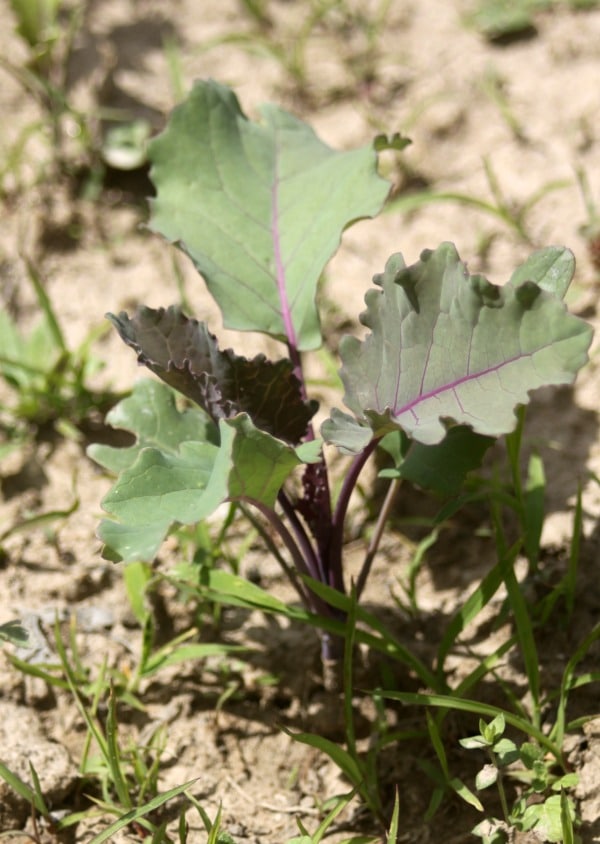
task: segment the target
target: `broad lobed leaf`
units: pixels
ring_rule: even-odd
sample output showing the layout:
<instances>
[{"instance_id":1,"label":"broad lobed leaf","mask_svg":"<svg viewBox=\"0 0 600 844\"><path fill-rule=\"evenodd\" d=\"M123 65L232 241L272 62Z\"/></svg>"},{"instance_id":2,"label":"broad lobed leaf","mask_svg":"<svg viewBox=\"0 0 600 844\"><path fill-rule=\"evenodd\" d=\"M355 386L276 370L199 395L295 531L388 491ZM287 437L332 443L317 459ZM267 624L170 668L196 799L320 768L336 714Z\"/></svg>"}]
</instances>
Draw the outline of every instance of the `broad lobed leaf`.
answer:
<instances>
[{"instance_id":1,"label":"broad lobed leaf","mask_svg":"<svg viewBox=\"0 0 600 844\"><path fill-rule=\"evenodd\" d=\"M373 280L382 289L369 291L366 296L367 309L360 319L371 331L364 341L345 336L340 348L343 365L341 373L346 390L344 400L356 418L337 412L322 429L325 439L351 451L366 438L369 428L375 437L399 427L416 441L428 445L441 442L451 424L467 425L480 435L497 436L510 432L516 426L515 408L529 401L529 391L541 386L571 383L580 367L585 363L592 335L592 327L567 312L560 298L542 288L547 285L563 294L572 273L572 263L555 255L549 263L551 272L559 272L550 282L540 270L535 281L526 278L497 288L480 275L469 275L454 246L447 242L434 251L425 251L417 263L407 268L400 254L390 257L384 273ZM539 255L534 265L540 267L544 262Z\"/></svg>"},{"instance_id":2,"label":"broad lobed leaf","mask_svg":"<svg viewBox=\"0 0 600 844\"><path fill-rule=\"evenodd\" d=\"M172 455L178 454L182 443L188 441L206 441L218 446L218 428L199 407L191 407L181 410L176 407L175 395L169 387L150 379L142 379L136 383L130 396L119 402L106 416L106 422L114 428L130 432L136 437L135 443L128 447L116 447L93 443L88 449L88 455L103 467L117 473L129 467L134 463L142 449L151 447Z\"/></svg>"},{"instance_id":3,"label":"broad lobed leaf","mask_svg":"<svg viewBox=\"0 0 600 844\"><path fill-rule=\"evenodd\" d=\"M286 358L273 363L260 354L250 360L237 355L231 350L220 351L216 339L208 330L205 324L185 316L178 307L172 306L167 309L140 307L131 320L124 311L118 316L107 314L121 337L138 355L138 360L168 384L202 407L215 423L243 412L247 412L257 427L292 444L299 443L306 433L310 420L318 408L317 402L304 401L299 380L294 374L292 362Z\"/></svg>"},{"instance_id":4,"label":"broad lobed leaf","mask_svg":"<svg viewBox=\"0 0 600 844\"><path fill-rule=\"evenodd\" d=\"M317 282L327 262L337 249L343 230L356 219L373 216L380 210L391 185L376 174L377 155L372 146L337 153L319 140L311 128L273 104L261 107L261 123L247 120L233 91L211 80L197 83L186 101L174 109L166 130L148 146L152 178L158 191L153 206L151 227L179 244L191 257L221 309L226 327L265 332L301 350L317 348L322 340L315 300Z\"/></svg>"},{"instance_id":5,"label":"broad lobed leaf","mask_svg":"<svg viewBox=\"0 0 600 844\"><path fill-rule=\"evenodd\" d=\"M121 474L101 504L111 517L100 524L99 535L108 548L108 555L124 560L153 559L172 525L195 523L210 516L224 500L240 499L272 507L283 483L297 465L319 460L320 442L315 440L301 445L296 448L256 428L248 415L244 413L220 421L218 431L199 409L179 410L174 403L172 390L159 383L147 380L138 383L132 395L114 408L109 419L113 424L121 424L136 435L137 441L132 447L121 449L96 445L89 449L90 456L102 465Z\"/></svg>"}]
</instances>

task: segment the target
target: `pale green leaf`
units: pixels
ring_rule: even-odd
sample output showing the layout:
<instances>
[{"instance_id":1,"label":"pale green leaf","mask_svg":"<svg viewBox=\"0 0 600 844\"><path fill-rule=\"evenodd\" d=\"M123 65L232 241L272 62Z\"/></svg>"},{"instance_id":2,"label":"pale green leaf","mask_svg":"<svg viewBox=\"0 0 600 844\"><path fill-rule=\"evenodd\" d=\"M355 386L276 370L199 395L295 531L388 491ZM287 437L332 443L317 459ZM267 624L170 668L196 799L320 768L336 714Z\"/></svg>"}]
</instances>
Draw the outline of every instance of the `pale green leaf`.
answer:
<instances>
[{"instance_id":1,"label":"pale green leaf","mask_svg":"<svg viewBox=\"0 0 600 844\"><path fill-rule=\"evenodd\" d=\"M114 472L119 472L133 465L142 449L150 447L155 448L166 454L178 455L182 443L188 441L206 441L216 444L218 440L216 427L203 411L195 406L181 410L177 408L175 394L169 387L151 379L142 379L136 383L130 396L121 401L107 414L106 422L114 428L132 432L136 437L136 443L126 449L93 443L87 450L88 456L104 467Z\"/></svg>"},{"instance_id":2,"label":"pale green leaf","mask_svg":"<svg viewBox=\"0 0 600 844\"><path fill-rule=\"evenodd\" d=\"M573 253L568 248L552 246L536 251L511 274L510 283L517 286L527 281L533 281L543 289L559 298L564 299L575 271L575 259Z\"/></svg>"},{"instance_id":3,"label":"pale green leaf","mask_svg":"<svg viewBox=\"0 0 600 844\"><path fill-rule=\"evenodd\" d=\"M263 105L260 123L247 120L233 92L215 81L197 82L187 100L173 111L167 129L150 144L151 176L157 189L150 226L172 241L178 241L197 266L222 311L225 327L260 331L289 342L300 349L317 348L322 340L315 300L317 283L325 265L338 247L343 230L356 219L373 216L381 209L390 185L376 174L377 156L371 145L352 151L336 152L320 141L309 126L274 105Z\"/></svg>"},{"instance_id":4,"label":"pale green leaf","mask_svg":"<svg viewBox=\"0 0 600 844\"><path fill-rule=\"evenodd\" d=\"M541 840L548 842L563 842L563 823L561 803L561 795L552 795L542 803L529 805L526 809L523 816L523 826L524 830L533 829L539 835ZM574 815L573 805L569 801L567 810L572 820Z\"/></svg>"},{"instance_id":5,"label":"pale green leaf","mask_svg":"<svg viewBox=\"0 0 600 844\"><path fill-rule=\"evenodd\" d=\"M319 459L320 443L315 440L295 448L256 428L247 414L239 414L231 419L220 421L220 447L208 442L182 441L177 452L169 448L147 447L140 449L133 464L122 470L116 483L102 501L102 506L113 519L101 522L99 536L118 558L128 561L137 559L152 560L171 525L197 523L212 514L221 503L227 500L239 499L272 507L283 483L296 466Z\"/></svg>"},{"instance_id":6,"label":"pale green leaf","mask_svg":"<svg viewBox=\"0 0 600 844\"><path fill-rule=\"evenodd\" d=\"M485 789L496 783L498 778L498 769L492 764L487 764L476 774L475 785L477 790L480 791Z\"/></svg>"},{"instance_id":7,"label":"pale green leaf","mask_svg":"<svg viewBox=\"0 0 600 844\"><path fill-rule=\"evenodd\" d=\"M345 336L339 349L344 363L341 373L346 389L344 400L361 424L368 423L377 437L399 427L415 440L428 445L441 442L450 424L468 425L477 433L495 437L512 431L516 424L515 408L529 401L529 392L541 386L572 383L579 368L585 363L592 336L592 327L567 312L562 301L531 281L497 288L481 276L470 276L452 244L446 243L434 251L425 250L417 264L406 268L401 255L392 256L383 275L374 277L379 288L366 293L367 310L360 319L371 331L364 341ZM348 449L347 426L337 428L333 418L323 432L326 439Z\"/></svg>"}]
</instances>

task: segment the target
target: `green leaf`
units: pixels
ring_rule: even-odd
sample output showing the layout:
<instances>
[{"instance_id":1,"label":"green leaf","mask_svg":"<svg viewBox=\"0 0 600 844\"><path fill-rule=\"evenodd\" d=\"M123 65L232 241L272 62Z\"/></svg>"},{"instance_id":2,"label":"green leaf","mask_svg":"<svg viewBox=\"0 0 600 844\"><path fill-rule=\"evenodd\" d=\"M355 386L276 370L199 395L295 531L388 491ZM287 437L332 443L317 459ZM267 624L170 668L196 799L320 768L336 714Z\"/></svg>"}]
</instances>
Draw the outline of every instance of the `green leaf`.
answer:
<instances>
[{"instance_id":1,"label":"green leaf","mask_svg":"<svg viewBox=\"0 0 600 844\"><path fill-rule=\"evenodd\" d=\"M565 789L575 788L578 784L580 780L580 775L574 772L565 775L561 777L556 781L552 783L551 787L553 791L558 791Z\"/></svg>"},{"instance_id":2,"label":"green leaf","mask_svg":"<svg viewBox=\"0 0 600 844\"><path fill-rule=\"evenodd\" d=\"M164 385L149 379L142 379L136 383L131 395L117 404L106 416L106 422L113 427L131 432L136 436L136 443L130 447L118 448L97 444L91 445L87 451L88 456L104 467L116 473L132 466L142 450L149 447L158 449L165 454L178 455L182 443L188 441L206 441L218 445L218 435L216 427L204 412L195 406L181 411L177 408L174 392Z\"/></svg>"},{"instance_id":3,"label":"green leaf","mask_svg":"<svg viewBox=\"0 0 600 844\"><path fill-rule=\"evenodd\" d=\"M402 151L413 142L410 139L396 132L389 136L385 134L380 134L376 136L373 142L374 149L378 152L386 150Z\"/></svg>"},{"instance_id":4,"label":"green leaf","mask_svg":"<svg viewBox=\"0 0 600 844\"><path fill-rule=\"evenodd\" d=\"M246 414L240 414L232 419L222 420L219 427L220 448L208 442L183 441L177 453L159 448L147 447L140 450L134 463L123 470L113 488L103 499L102 506L116 521L105 520L100 525L99 536L121 560L153 559L172 524L193 524L209 516L225 500L242 499L272 507L283 483L294 468L304 462L313 462L319 458L320 442L313 441L294 448L264 432L258 430Z\"/></svg>"},{"instance_id":5,"label":"green leaf","mask_svg":"<svg viewBox=\"0 0 600 844\"><path fill-rule=\"evenodd\" d=\"M541 840L549 842L563 842L563 822L561 806L561 795L552 795L542 803L529 805L523 815L523 830L534 829ZM569 800L567 813L574 820L574 809Z\"/></svg>"},{"instance_id":6,"label":"green leaf","mask_svg":"<svg viewBox=\"0 0 600 844\"><path fill-rule=\"evenodd\" d=\"M504 732L506 724L504 716L501 712L488 724L484 726L482 733L492 745L501 737Z\"/></svg>"},{"instance_id":7,"label":"green leaf","mask_svg":"<svg viewBox=\"0 0 600 844\"><path fill-rule=\"evenodd\" d=\"M493 749L499 765L506 766L516 761L520 756L519 748L516 745L512 740L505 738L501 738L499 741L495 742Z\"/></svg>"},{"instance_id":8,"label":"green leaf","mask_svg":"<svg viewBox=\"0 0 600 844\"><path fill-rule=\"evenodd\" d=\"M0 372L10 384L22 389L30 389L44 384L48 374L54 370L62 354L62 349L56 345L54 331L44 318L26 336L19 333L7 310L0 310Z\"/></svg>"},{"instance_id":9,"label":"green leaf","mask_svg":"<svg viewBox=\"0 0 600 844\"><path fill-rule=\"evenodd\" d=\"M478 791L484 790L497 782L498 778L498 770L493 764L488 763L477 773L475 780L475 786Z\"/></svg>"},{"instance_id":10,"label":"green leaf","mask_svg":"<svg viewBox=\"0 0 600 844\"><path fill-rule=\"evenodd\" d=\"M490 742L486 740L483 736L478 735L470 737L466 737L459 740L459 744L466 749L471 750L479 750L484 749L490 746Z\"/></svg>"},{"instance_id":11,"label":"green leaf","mask_svg":"<svg viewBox=\"0 0 600 844\"><path fill-rule=\"evenodd\" d=\"M347 751L337 743L330 740L317 734L307 733L302 732L296 733L289 730L282 728L297 742L305 744L319 750L329 757L340 769L354 787L360 786L364 778L356 759Z\"/></svg>"},{"instance_id":12,"label":"green leaf","mask_svg":"<svg viewBox=\"0 0 600 844\"><path fill-rule=\"evenodd\" d=\"M199 270L222 311L225 327L265 332L303 350L319 347L321 332L315 302L316 286L324 267L338 247L343 230L355 220L379 213L390 185L376 174L377 156L371 145L352 151L336 152L321 142L306 124L272 104L261 107L261 122L248 121L232 91L213 81L197 82L187 100L173 111L167 129L148 145L152 177L157 189L151 223L152 228L183 247Z\"/></svg>"},{"instance_id":13,"label":"green leaf","mask_svg":"<svg viewBox=\"0 0 600 844\"><path fill-rule=\"evenodd\" d=\"M324 421L321 427L321 434L326 442L334 442L343 454L358 454L368 445L372 438L372 430L367 424L359 422L352 416L336 408L333 408L329 419ZM389 432L393 434L397 432Z\"/></svg>"},{"instance_id":14,"label":"green leaf","mask_svg":"<svg viewBox=\"0 0 600 844\"><path fill-rule=\"evenodd\" d=\"M382 289L369 291L366 296L367 310L360 319L373 332L363 341L345 336L339 349L344 363L341 373L346 390L344 401L361 424L369 423L375 437L400 427L412 438L428 446L441 442L451 424L468 425L479 434L495 437L512 431L516 424L515 407L529 402L529 392L539 386L572 383L579 368L586 362L593 329L567 312L562 302L530 280L516 287L509 283L500 289L481 276L470 276L452 244L446 242L434 251L425 250L416 264L407 268L400 254L390 257L384 273L373 280ZM346 429L331 419L323 431L326 440L349 448Z\"/></svg>"},{"instance_id":15,"label":"green leaf","mask_svg":"<svg viewBox=\"0 0 600 844\"><path fill-rule=\"evenodd\" d=\"M197 662L211 656L224 656L230 654L247 652L250 648L239 645L230 645L219 643L193 643L183 644L174 648L170 642L164 647L150 656L144 667L143 676L148 677L168 666L178 664L185 661L192 661Z\"/></svg>"},{"instance_id":16,"label":"green leaf","mask_svg":"<svg viewBox=\"0 0 600 844\"><path fill-rule=\"evenodd\" d=\"M397 844L398 840L399 830L400 806L399 795L397 787L396 788L393 811L391 820L390 821L390 825L387 833L386 844Z\"/></svg>"},{"instance_id":17,"label":"green leaf","mask_svg":"<svg viewBox=\"0 0 600 844\"><path fill-rule=\"evenodd\" d=\"M0 624L0 641L5 641L22 648L28 646L29 638L29 633L26 628L23 627L19 621L11 621Z\"/></svg>"},{"instance_id":18,"label":"green leaf","mask_svg":"<svg viewBox=\"0 0 600 844\"><path fill-rule=\"evenodd\" d=\"M467 21L476 28L487 38L492 41L523 35L533 31L533 14L536 10L547 6L551 0L480 0L477 9L467 16Z\"/></svg>"},{"instance_id":19,"label":"green leaf","mask_svg":"<svg viewBox=\"0 0 600 844\"><path fill-rule=\"evenodd\" d=\"M478 798L469 787L458 778L453 778L448 781L450 786L459 797L467 803L479 811L484 811L484 808Z\"/></svg>"},{"instance_id":20,"label":"green leaf","mask_svg":"<svg viewBox=\"0 0 600 844\"><path fill-rule=\"evenodd\" d=\"M100 524L97 532L99 537L105 545L102 552L103 557L114 562L127 562L141 560L150 561L154 559L169 529L169 522L161 521L151 525L145 524L130 526L108 519L103 519Z\"/></svg>"},{"instance_id":21,"label":"green leaf","mask_svg":"<svg viewBox=\"0 0 600 844\"><path fill-rule=\"evenodd\" d=\"M165 521L165 514L171 512L179 514L179 521L184 524L195 522L209 514L221 501L206 503L206 488L211 476L218 451L217 447L209 443L182 442L179 454L171 454L156 448L145 448L139 454L134 464L122 472L117 483L102 501L104 509L120 518L127 524L152 524L159 521Z\"/></svg>"},{"instance_id":22,"label":"green leaf","mask_svg":"<svg viewBox=\"0 0 600 844\"><path fill-rule=\"evenodd\" d=\"M175 522L187 524L201 520L213 512L226 495L225 481L209 485L219 448L211 443L183 441L179 453L148 447L140 450L134 463L122 471L116 483L102 501L102 506L116 521L103 520L98 532L101 539L123 561L152 560L170 527Z\"/></svg>"},{"instance_id":23,"label":"green leaf","mask_svg":"<svg viewBox=\"0 0 600 844\"><path fill-rule=\"evenodd\" d=\"M523 763L528 769L532 769L535 763L543 759L544 753L544 749L537 744L530 742L523 742L520 747L520 756Z\"/></svg>"},{"instance_id":24,"label":"green leaf","mask_svg":"<svg viewBox=\"0 0 600 844\"><path fill-rule=\"evenodd\" d=\"M128 826L138 819L141 819L150 814L170 800L182 793L197 781L197 779L193 779L166 792L158 795L143 805L131 810L124 814L102 832L94 837L89 844L103 844L103 842L110 840L115 833Z\"/></svg>"},{"instance_id":25,"label":"green leaf","mask_svg":"<svg viewBox=\"0 0 600 844\"><path fill-rule=\"evenodd\" d=\"M276 497L284 482L295 467L305 462L310 463L319 460L322 444L316 440L301 445L296 449L257 428L246 414L240 414L232 419L220 422L221 446L215 465L215 474L227 473L227 490L229 500L240 499L262 503L270 507L274 505Z\"/></svg>"},{"instance_id":26,"label":"green leaf","mask_svg":"<svg viewBox=\"0 0 600 844\"><path fill-rule=\"evenodd\" d=\"M395 468L382 470L379 477L401 477L417 485L445 496L456 494L461 488L468 473L479 467L487 449L494 443L493 439L476 433L465 425L452 427L440 444L426 445L417 442L413 443L405 458ZM386 435L381 445L389 452L384 441L390 442L390 438L403 435L401 431L395 431Z\"/></svg>"},{"instance_id":27,"label":"green leaf","mask_svg":"<svg viewBox=\"0 0 600 844\"><path fill-rule=\"evenodd\" d=\"M33 48L39 47L46 41L52 40L56 35L55 26L60 5L60 0L9 0L17 22L16 32Z\"/></svg>"},{"instance_id":28,"label":"green leaf","mask_svg":"<svg viewBox=\"0 0 600 844\"><path fill-rule=\"evenodd\" d=\"M536 251L521 265L514 271L509 281L514 286L518 286L526 281L533 281L543 289L559 298L564 299L575 271L575 257L568 248L552 246Z\"/></svg>"},{"instance_id":29,"label":"green leaf","mask_svg":"<svg viewBox=\"0 0 600 844\"><path fill-rule=\"evenodd\" d=\"M127 596L130 607L139 625L143 628L146 623L151 612L148 597L148 586L151 580L153 574L151 566L146 563L138 561L134 561L125 566L123 570L123 578Z\"/></svg>"},{"instance_id":30,"label":"green leaf","mask_svg":"<svg viewBox=\"0 0 600 844\"><path fill-rule=\"evenodd\" d=\"M38 811L43 817L47 817L49 813L44 801L42 795L22 780L0 761L0 777L5 780L10 787L12 789Z\"/></svg>"}]
</instances>

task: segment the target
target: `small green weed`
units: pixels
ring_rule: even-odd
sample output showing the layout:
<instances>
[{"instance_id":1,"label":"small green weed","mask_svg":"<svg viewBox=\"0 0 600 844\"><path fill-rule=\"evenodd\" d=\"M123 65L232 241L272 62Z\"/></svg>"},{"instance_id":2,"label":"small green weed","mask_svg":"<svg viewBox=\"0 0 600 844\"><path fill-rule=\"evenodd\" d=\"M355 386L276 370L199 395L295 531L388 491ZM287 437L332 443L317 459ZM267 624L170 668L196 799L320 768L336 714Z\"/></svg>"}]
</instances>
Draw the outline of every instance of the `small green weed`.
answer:
<instances>
[{"instance_id":1,"label":"small green weed","mask_svg":"<svg viewBox=\"0 0 600 844\"><path fill-rule=\"evenodd\" d=\"M71 620L66 643L57 620L54 639L57 656L57 664L33 664L9 654L9 660L24 674L42 679L51 687L69 691L86 727L86 736L79 766L86 793L94 806L57 819L48 808L34 770L31 771L32 785L26 783L0 763L0 775L15 791L30 803L36 815L43 818L56 833L78 824L84 817L115 818L90 844L111 840L115 832L128 827L153 835L153 841L166 843L172 840L166 833L166 822L157 821L162 806L180 796L185 796L185 807L180 816L180 841L185 843L185 812L189 806L198 804L188 792L195 779L163 793L159 789L159 778L167 737L164 727L158 727L143 745L123 740L119 727L118 713L121 706L144 709L136 693L140 678L153 676L167 665L217 655L226 656L242 649L221 645L188 643L189 633L158 649L151 649L153 625L148 622L149 612L141 595L147 594L149 578L142 568L131 565L127 580L130 595L135 595L132 607L143 625L143 644L138 669L125 675L118 669L109 668L105 661L93 671L85 665L78 648L75 622ZM2 626L0 637L22 646L23 629L17 623ZM211 826L209 840L225 844L229 840L225 834L216 837L217 822Z\"/></svg>"},{"instance_id":2,"label":"small green weed","mask_svg":"<svg viewBox=\"0 0 600 844\"><path fill-rule=\"evenodd\" d=\"M31 138L41 139L45 143L47 158L38 161L34 175L34 183L44 187L63 174L76 181L85 176L80 192L87 198L95 198L100 191L107 167L125 171L139 168L146 163L146 144L151 128L147 120L136 119L126 110L104 107L83 111L76 105L68 84L68 73L74 42L84 20L87 3L66 3L61 0L10 0L16 24L16 31L28 48L28 59L22 64L16 64L0 56L0 66L8 72L37 105L40 116L22 127L17 137L3 153L4 164L0 169L0 191L13 192L22 189L24 183L21 172L30 162L27 146Z\"/></svg>"},{"instance_id":3,"label":"small green weed","mask_svg":"<svg viewBox=\"0 0 600 844\"><path fill-rule=\"evenodd\" d=\"M529 217L533 210L551 193L568 188L572 183L568 180L553 180L542 185L524 200L516 200L505 195L489 159L483 158L483 165L492 200L457 191L437 191L425 190L398 195L389 201L385 209L386 213L408 213L426 205L437 202L449 202L475 209L500 221L505 225L525 243L531 245L535 244L535 238L531 232L529 224Z\"/></svg>"},{"instance_id":4,"label":"small green weed","mask_svg":"<svg viewBox=\"0 0 600 844\"><path fill-rule=\"evenodd\" d=\"M580 232L587 242L590 257L595 269L600 270L600 210L597 203L593 197L592 192L586 172L582 168L578 168L576 171L577 180L580 188L587 215L587 222L580 227Z\"/></svg>"},{"instance_id":5,"label":"small green weed","mask_svg":"<svg viewBox=\"0 0 600 844\"><path fill-rule=\"evenodd\" d=\"M584 10L594 8L598 5L598 0L531 0L480 0L473 10L465 18L467 23L475 28L490 41L503 41L535 33L535 21L536 13L562 5L567 5L574 9Z\"/></svg>"},{"instance_id":6,"label":"small green weed","mask_svg":"<svg viewBox=\"0 0 600 844\"><path fill-rule=\"evenodd\" d=\"M0 58L0 64L38 105L41 114L41 118L24 127L6 156L7 165L1 173L3 182L10 173L16 187L15 176L26 156L26 142L31 136L44 137L48 129L49 140L48 149L51 165L63 169L68 163L64 152L67 140L66 123L70 123L69 138L77 137L81 150L88 150L94 147L91 126L85 115L70 104L67 89L68 64L74 41L82 20L85 4L78 3L68 9L63 0L11 0L11 7L16 20L16 31L28 47L29 55L25 65L16 65L4 58ZM46 167L41 165L41 176Z\"/></svg>"},{"instance_id":7,"label":"small green weed","mask_svg":"<svg viewBox=\"0 0 600 844\"><path fill-rule=\"evenodd\" d=\"M570 773L555 773L556 760L546 755L546 751L536 743L526 741L518 745L504 735L506 726L505 718L501 713L488 723L480 719L479 734L460 740L461 746L469 750L485 750L489 760L478 773L475 783L477 790L481 791L495 785L499 794L503 815L502 819L487 819L476 826L473 832L487 844L504 844L516 830L526 832L533 829L545 842L566 842L575 840L574 826L575 814L574 801L564 793L578 783L578 775ZM521 783L524 787L515 803L510 808L504 782L505 775Z\"/></svg>"},{"instance_id":8,"label":"small green weed","mask_svg":"<svg viewBox=\"0 0 600 844\"><path fill-rule=\"evenodd\" d=\"M14 400L1 407L3 426L11 432L11 437L18 437L19 425L25 422L40 429L50 425L78 438L77 428L94 412L104 413L118 398L112 393L95 391L89 385L90 379L103 365L91 355L91 347L105 332L103 326L93 330L78 348L70 349L49 296L37 269L30 261L26 261L28 276L34 290L41 313L40 319L27 335L20 332L6 309L0 311L0 375L12 392Z\"/></svg>"}]
</instances>

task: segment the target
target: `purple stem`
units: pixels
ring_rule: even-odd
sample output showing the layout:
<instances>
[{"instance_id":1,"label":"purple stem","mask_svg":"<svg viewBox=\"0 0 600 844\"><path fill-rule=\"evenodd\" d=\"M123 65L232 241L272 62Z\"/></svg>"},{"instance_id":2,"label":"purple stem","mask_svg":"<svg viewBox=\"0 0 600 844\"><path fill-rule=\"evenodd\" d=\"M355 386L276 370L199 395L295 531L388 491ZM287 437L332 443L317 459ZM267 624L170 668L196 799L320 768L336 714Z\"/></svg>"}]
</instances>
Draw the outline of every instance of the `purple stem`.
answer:
<instances>
[{"instance_id":1,"label":"purple stem","mask_svg":"<svg viewBox=\"0 0 600 844\"><path fill-rule=\"evenodd\" d=\"M344 525L351 496L360 474L366 463L378 444L379 439L373 439L354 459L344 480L332 518L332 529L329 560L330 578L330 585L345 594L345 588L343 576L342 557L343 537Z\"/></svg>"},{"instance_id":2,"label":"purple stem","mask_svg":"<svg viewBox=\"0 0 600 844\"><path fill-rule=\"evenodd\" d=\"M322 562L316 552L311 541L290 500L283 489L278 494L278 500L283 511L290 523L294 534L296 543L303 560L304 566L303 571L308 574L316 580L326 583Z\"/></svg>"},{"instance_id":3,"label":"purple stem","mask_svg":"<svg viewBox=\"0 0 600 844\"><path fill-rule=\"evenodd\" d=\"M310 607L310 593L299 579L293 566L289 564L264 526L248 507L242 504L242 511L261 536L267 547L281 566L288 579L297 592L304 606ZM281 537L286 532L281 530L282 526L277 521L281 522L277 514L268 508L259 507L254 501L254 505ZM294 556L291 550L293 543L293 538L288 535L287 540L284 538L284 543Z\"/></svg>"},{"instance_id":4,"label":"purple stem","mask_svg":"<svg viewBox=\"0 0 600 844\"><path fill-rule=\"evenodd\" d=\"M356 598L359 599L365 586L372 564L377 552L383 533L386 524L393 506L397 493L400 487L400 479L396 478L391 483L387 491L384 503L380 511L374 531L368 546L366 555L358 577L356 583Z\"/></svg>"},{"instance_id":5,"label":"purple stem","mask_svg":"<svg viewBox=\"0 0 600 844\"><path fill-rule=\"evenodd\" d=\"M301 548L276 512L269 507L257 501L250 502L259 510L281 537L292 558L296 571L314 578L318 579L315 573L310 570ZM316 595L305 588L292 573L291 580L306 608L319 614L331 617L332 613L332 608ZM314 559L314 554L308 538L304 533L306 543ZM290 575L291 569L286 569L286 574Z\"/></svg>"}]
</instances>

